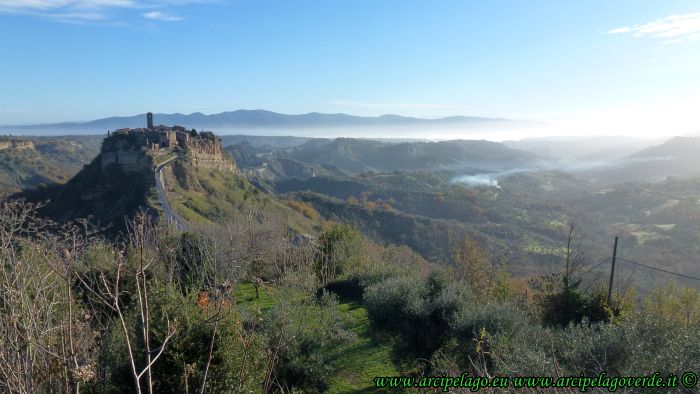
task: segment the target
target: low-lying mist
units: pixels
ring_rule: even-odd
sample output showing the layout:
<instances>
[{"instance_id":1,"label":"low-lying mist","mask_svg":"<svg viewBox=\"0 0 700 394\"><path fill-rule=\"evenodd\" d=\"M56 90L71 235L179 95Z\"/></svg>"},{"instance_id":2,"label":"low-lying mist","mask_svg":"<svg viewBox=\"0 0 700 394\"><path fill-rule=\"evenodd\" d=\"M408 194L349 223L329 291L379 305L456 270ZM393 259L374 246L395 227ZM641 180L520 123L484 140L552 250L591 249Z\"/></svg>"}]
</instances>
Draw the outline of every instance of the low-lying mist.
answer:
<instances>
[{"instance_id":1,"label":"low-lying mist","mask_svg":"<svg viewBox=\"0 0 700 394\"><path fill-rule=\"evenodd\" d=\"M472 187L492 187L501 188L498 182L500 179L519 173L538 171L542 169L522 168L520 169L515 169L504 171L485 173L479 173L468 175L461 175L453 178L450 182L454 183L463 184Z\"/></svg>"},{"instance_id":2,"label":"low-lying mist","mask_svg":"<svg viewBox=\"0 0 700 394\"><path fill-rule=\"evenodd\" d=\"M447 140L486 140L498 142L529 137L542 137L550 134L550 127L546 124L511 121L504 121L500 123L479 122L444 125L423 125L361 126L313 127L268 128L262 127L244 129L223 127L216 130L219 135L244 134L267 136L277 136L281 135L320 138L336 138L381 139L414 140L442 141Z\"/></svg>"},{"instance_id":3,"label":"low-lying mist","mask_svg":"<svg viewBox=\"0 0 700 394\"><path fill-rule=\"evenodd\" d=\"M559 171L591 179L598 178L597 175L608 169L628 167L638 163L661 162L674 160L674 156L665 156L663 157L648 157L644 158L636 157L631 157L609 161L603 160L592 160L542 161L531 167L514 168L506 170L473 173L456 176L450 180L452 183L465 185L471 187L491 187L502 188L498 181L513 175L525 173L532 173L542 171Z\"/></svg>"}]
</instances>

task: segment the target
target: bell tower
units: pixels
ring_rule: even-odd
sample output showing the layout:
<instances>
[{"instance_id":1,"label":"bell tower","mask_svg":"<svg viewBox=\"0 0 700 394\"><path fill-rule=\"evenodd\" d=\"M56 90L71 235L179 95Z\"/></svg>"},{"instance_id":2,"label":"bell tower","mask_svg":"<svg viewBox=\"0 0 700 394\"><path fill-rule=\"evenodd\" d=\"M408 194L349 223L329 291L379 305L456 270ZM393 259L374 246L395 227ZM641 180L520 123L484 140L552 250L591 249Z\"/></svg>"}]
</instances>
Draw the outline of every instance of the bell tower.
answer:
<instances>
[{"instance_id":1,"label":"bell tower","mask_svg":"<svg viewBox=\"0 0 700 394\"><path fill-rule=\"evenodd\" d=\"M147 128L151 130L154 128L153 123L153 113L149 112L147 114Z\"/></svg>"}]
</instances>

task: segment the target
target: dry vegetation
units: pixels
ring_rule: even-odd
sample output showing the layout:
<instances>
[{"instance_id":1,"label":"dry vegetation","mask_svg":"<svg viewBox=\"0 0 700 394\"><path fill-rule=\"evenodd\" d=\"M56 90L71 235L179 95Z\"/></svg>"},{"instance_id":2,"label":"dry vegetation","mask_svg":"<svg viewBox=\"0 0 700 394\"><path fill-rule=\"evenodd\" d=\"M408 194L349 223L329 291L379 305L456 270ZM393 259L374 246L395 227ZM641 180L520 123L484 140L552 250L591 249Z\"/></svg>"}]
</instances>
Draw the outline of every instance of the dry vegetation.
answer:
<instances>
[{"instance_id":1,"label":"dry vegetation","mask_svg":"<svg viewBox=\"0 0 700 394\"><path fill-rule=\"evenodd\" d=\"M350 225L330 224L317 238L295 232L273 215L251 209L244 212L243 218L197 226L182 234L154 224L141 212L128 222L127 229L118 239L102 239L86 221L60 226L37 217L36 206L13 200L0 207L0 334L5 345L0 349L0 385L4 391L20 393L43 392L357 392L370 389L377 374L407 374L415 376L468 373L484 376L523 374L594 375L602 369L610 374L634 375L661 369L663 374L694 369L700 361L698 292L674 288L659 290L645 302L616 298L610 306L595 292L581 291L578 278L584 262L572 226L566 263L556 275L543 279L535 300L523 296L506 273L502 259L467 237L453 249L451 269L432 265L406 247L380 246L369 241Z\"/></svg>"}]
</instances>

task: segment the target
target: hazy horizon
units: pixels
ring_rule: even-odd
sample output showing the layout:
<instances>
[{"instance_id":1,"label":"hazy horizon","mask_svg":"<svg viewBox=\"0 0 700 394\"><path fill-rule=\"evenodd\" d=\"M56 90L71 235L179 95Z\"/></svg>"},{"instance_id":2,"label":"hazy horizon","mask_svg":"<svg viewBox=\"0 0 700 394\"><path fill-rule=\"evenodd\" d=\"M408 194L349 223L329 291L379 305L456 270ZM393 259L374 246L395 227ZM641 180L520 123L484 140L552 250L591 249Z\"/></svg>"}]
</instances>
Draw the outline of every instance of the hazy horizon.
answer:
<instances>
[{"instance_id":1,"label":"hazy horizon","mask_svg":"<svg viewBox=\"0 0 700 394\"><path fill-rule=\"evenodd\" d=\"M438 141L442 140L481 139L498 142L531 139L573 140L601 137L622 137L646 140L659 140L677 136L700 135L700 129L688 129L684 132L675 132L679 128L669 129L665 132L642 134L633 132L627 133L610 129L610 133L598 132L593 128L589 134L580 127L565 127L561 125L544 122L534 122L520 119L484 118L486 120L503 120L510 121L505 125L477 123L464 123L433 125L388 125L352 126L348 125L314 126L267 126L263 125L234 127L229 126L217 127L203 126L221 135L235 135L288 136L318 138L337 138L342 137L368 139L416 139ZM32 136L70 135L71 133L54 132L49 128L44 131L35 131L30 127L37 126L72 124L83 124L102 119L140 116L132 114L121 116L111 116L103 118L74 121L67 120L53 123L5 125L0 124L0 133L19 136L25 135ZM416 116L415 118L436 120L452 117L468 117L472 115L451 115L453 116L429 118ZM97 134L106 133L108 129L96 130L90 133L73 133L74 134ZM330 115L345 115L376 118L377 117L343 113L336 113ZM180 124L186 127L203 128L198 124ZM23 132L22 128L29 128L30 132ZM391 116L397 114L384 114L379 116ZM19 131L13 131L13 127L18 127ZM304 115L309 113L284 115ZM195 112L182 114L188 116ZM158 124L158 113L155 120Z\"/></svg>"}]
</instances>

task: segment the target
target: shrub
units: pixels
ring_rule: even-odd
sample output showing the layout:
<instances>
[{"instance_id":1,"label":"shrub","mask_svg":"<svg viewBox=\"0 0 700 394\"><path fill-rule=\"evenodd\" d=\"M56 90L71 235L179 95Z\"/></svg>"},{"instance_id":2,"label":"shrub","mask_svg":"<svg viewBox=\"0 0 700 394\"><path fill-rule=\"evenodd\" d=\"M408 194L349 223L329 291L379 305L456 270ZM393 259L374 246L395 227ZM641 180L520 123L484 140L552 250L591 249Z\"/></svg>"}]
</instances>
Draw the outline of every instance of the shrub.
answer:
<instances>
[{"instance_id":1,"label":"shrub","mask_svg":"<svg viewBox=\"0 0 700 394\"><path fill-rule=\"evenodd\" d=\"M323 391L326 387L326 379L332 370L332 363L325 349L337 347L353 338L352 334L344 329L336 298L328 293L323 293L319 299L289 295L280 298L280 302L273 307L265 316L262 327L267 337L273 368L270 380L266 381L266 387L283 387L289 390L298 389L306 392Z\"/></svg>"},{"instance_id":2,"label":"shrub","mask_svg":"<svg viewBox=\"0 0 700 394\"><path fill-rule=\"evenodd\" d=\"M458 341L452 343L437 352L438 360L444 366L457 366L465 371L479 364L480 354L476 350L477 344L487 349L486 366L490 373L529 375L579 375L595 376L601 372L626 376L642 375L655 371L665 373L691 371L700 361L700 350L696 345L700 335L697 331L648 313L636 313L618 324L600 322L592 324L571 324L563 329L542 327L522 312L507 304L479 306L472 310L466 310L456 320ZM481 339L480 327L486 335Z\"/></svg>"},{"instance_id":3,"label":"shrub","mask_svg":"<svg viewBox=\"0 0 700 394\"><path fill-rule=\"evenodd\" d=\"M663 372L683 372L694 369L700 362L700 350L697 345L700 338L699 332L675 322L669 321L649 313L641 312L635 314L619 324L573 325L555 333L555 351L564 369L576 373L596 373L603 370L611 374L630 375L647 373L663 368Z\"/></svg>"},{"instance_id":4,"label":"shrub","mask_svg":"<svg viewBox=\"0 0 700 394\"><path fill-rule=\"evenodd\" d=\"M214 272L212 272L211 255L213 250L213 246L209 240L202 236L194 233L185 232L181 236L178 250L176 256L176 275L180 283L183 293L192 290L197 291L209 288L213 279Z\"/></svg>"},{"instance_id":5,"label":"shrub","mask_svg":"<svg viewBox=\"0 0 700 394\"><path fill-rule=\"evenodd\" d=\"M323 288L318 290L317 295L320 296L326 291L337 295L341 299L345 299L357 301L361 301L363 296L363 289L362 284L359 278L354 277L348 279L335 281L331 282Z\"/></svg>"},{"instance_id":6,"label":"shrub","mask_svg":"<svg viewBox=\"0 0 700 394\"><path fill-rule=\"evenodd\" d=\"M319 213L310 205L301 201L293 200L289 199L291 200L287 200L287 206L293 209L308 218L315 221L319 219L320 217Z\"/></svg>"},{"instance_id":7,"label":"shrub","mask_svg":"<svg viewBox=\"0 0 700 394\"><path fill-rule=\"evenodd\" d=\"M397 277L392 277L369 286L365 289L364 298L370 321L376 328L391 331L397 331L412 318L419 314L422 308L422 295L420 291L422 287L421 281L417 278L406 276L401 276Z\"/></svg>"},{"instance_id":8,"label":"shrub","mask_svg":"<svg viewBox=\"0 0 700 394\"><path fill-rule=\"evenodd\" d=\"M206 371L206 392L228 392L255 391L260 387L267 359L264 350L264 342L262 337L252 332L245 332L235 310L226 302L215 300L205 303L198 302L196 294L183 296L175 285L152 283L149 292L149 305L151 309L150 334L151 349L159 349L166 335L168 324L175 329L176 334L166 347L164 352L153 366L153 384L155 392L182 392L186 387L191 391L198 391L204 381ZM100 364L108 369L101 371L105 381L100 383L99 391L131 392L133 384L126 345L120 326L114 325L103 340ZM137 365L141 367L145 365L143 341L139 337L141 329L138 308L134 307L126 312L126 320Z\"/></svg>"},{"instance_id":9,"label":"shrub","mask_svg":"<svg viewBox=\"0 0 700 394\"><path fill-rule=\"evenodd\" d=\"M457 313L464 309L467 303L474 300L473 292L463 283L448 283L444 277L434 272L425 281L409 276L393 277L369 286L366 290L364 297L369 317L375 328L384 330L398 334L400 339L396 345L399 356L410 358L429 358L433 352L442 346L452 333L451 325Z\"/></svg>"},{"instance_id":10,"label":"shrub","mask_svg":"<svg viewBox=\"0 0 700 394\"><path fill-rule=\"evenodd\" d=\"M612 312L608 309L602 293L585 294L579 290L580 280L573 283L558 275L541 278L542 291L536 297L536 303L540 310L542 320L546 325L564 327L571 323L579 323L584 320L591 322L609 321L612 316Z\"/></svg>"},{"instance_id":11,"label":"shrub","mask_svg":"<svg viewBox=\"0 0 700 394\"><path fill-rule=\"evenodd\" d=\"M335 224L321 235L319 249L316 255L315 264L315 270L320 281L324 285L335 279L351 273L359 271L363 264L364 260L363 241L362 236L358 230L350 225L340 224Z\"/></svg>"}]
</instances>

